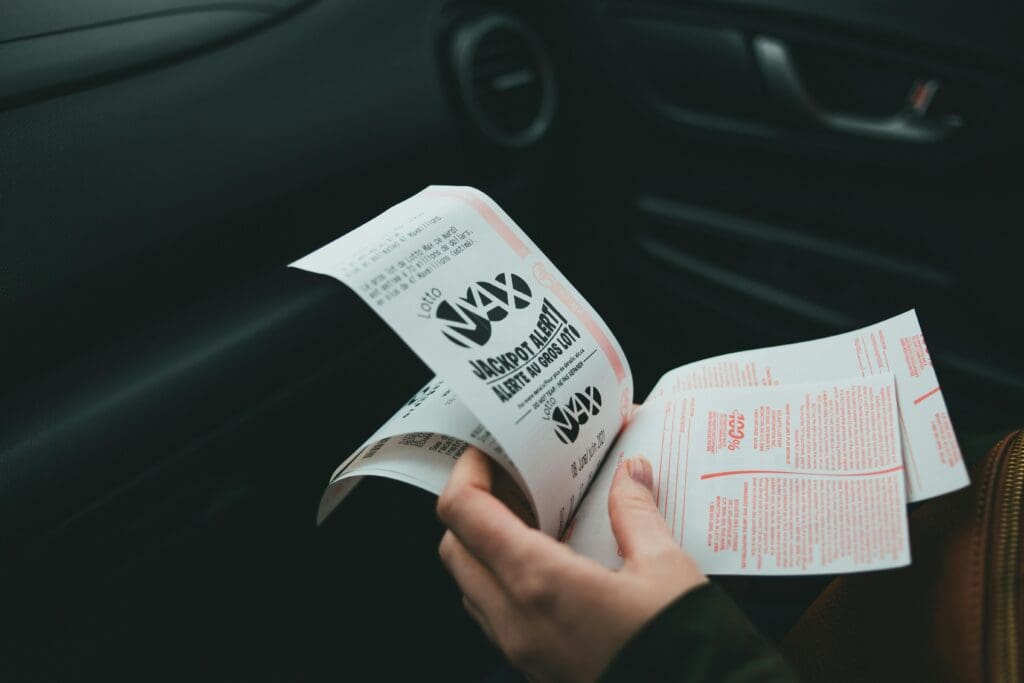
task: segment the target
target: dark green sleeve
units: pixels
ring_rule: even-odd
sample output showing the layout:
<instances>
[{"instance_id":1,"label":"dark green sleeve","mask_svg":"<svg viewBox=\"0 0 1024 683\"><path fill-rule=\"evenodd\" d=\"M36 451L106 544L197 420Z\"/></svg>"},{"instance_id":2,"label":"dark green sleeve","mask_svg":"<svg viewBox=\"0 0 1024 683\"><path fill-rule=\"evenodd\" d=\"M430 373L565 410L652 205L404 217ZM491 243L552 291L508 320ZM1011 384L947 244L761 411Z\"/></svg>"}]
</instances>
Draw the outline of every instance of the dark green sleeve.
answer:
<instances>
[{"instance_id":1,"label":"dark green sleeve","mask_svg":"<svg viewBox=\"0 0 1024 683\"><path fill-rule=\"evenodd\" d=\"M698 682L737 683L750 681L795 682L797 678L777 650L759 634L731 598L720 588L712 584L707 584L680 597L640 630L615 657L601 678L601 683L635 682Z\"/></svg>"}]
</instances>

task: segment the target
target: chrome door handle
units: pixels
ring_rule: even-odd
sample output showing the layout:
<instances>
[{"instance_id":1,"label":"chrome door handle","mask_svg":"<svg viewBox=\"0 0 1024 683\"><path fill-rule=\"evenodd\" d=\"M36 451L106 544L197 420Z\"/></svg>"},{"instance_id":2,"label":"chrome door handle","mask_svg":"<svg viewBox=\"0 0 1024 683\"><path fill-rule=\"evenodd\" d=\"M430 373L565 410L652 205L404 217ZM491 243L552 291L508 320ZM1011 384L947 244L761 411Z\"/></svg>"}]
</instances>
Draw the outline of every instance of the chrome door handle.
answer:
<instances>
[{"instance_id":1,"label":"chrome door handle","mask_svg":"<svg viewBox=\"0 0 1024 683\"><path fill-rule=\"evenodd\" d=\"M769 93L792 114L804 120L835 132L875 139L914 143L936 143L947 138L962 125L961 119L953 115L942 118L926 117L928 106L941 85L935 79L921 79L914 83L902 108L890 115L872 116L830 110L818 104L803 82L788 45L779 39L766 36L755 36L752 43L754 55L763 75Z\"/></svg>"}]
</instances>

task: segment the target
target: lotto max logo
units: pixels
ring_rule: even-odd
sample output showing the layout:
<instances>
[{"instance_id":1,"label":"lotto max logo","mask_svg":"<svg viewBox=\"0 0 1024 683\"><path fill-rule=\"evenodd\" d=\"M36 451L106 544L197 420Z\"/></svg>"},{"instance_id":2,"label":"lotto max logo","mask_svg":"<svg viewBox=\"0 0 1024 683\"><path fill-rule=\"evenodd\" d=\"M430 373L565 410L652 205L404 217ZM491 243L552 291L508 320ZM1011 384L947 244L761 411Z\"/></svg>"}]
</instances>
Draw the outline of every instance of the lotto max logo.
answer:
<instances>
[{"instance_id":1,"label":"lotto max logo","mask_svg":"<svg viewBox=\"0 0 1024 683\"><path fill-rule=\"evenodd\" d=\"M511 310L529 307L532 295L531 289L523 278L513 273L500 273L491 281L479 281L467 288L466 294L453 302L448 300L442 301L436 309L436 317L446 323L443 335L459 347L482 346L491 338L492 323L505 319Z\"/></svg>"},{"instance_id":2,"label":"lotto max logo","mask_svg":"<svg viewBox=\"0 0 1024 683\"><path fill-rule=\"evenodd\" d=\"M599 414L602 402L602 396L594 386L588 386L584 391L575 393L563 406L556 407L552 412L551 418L555 425L555 433L561 441L567 444L575 442L579 435L581 426L587 423L590 418Z\"/></svg>"}]
</instances>

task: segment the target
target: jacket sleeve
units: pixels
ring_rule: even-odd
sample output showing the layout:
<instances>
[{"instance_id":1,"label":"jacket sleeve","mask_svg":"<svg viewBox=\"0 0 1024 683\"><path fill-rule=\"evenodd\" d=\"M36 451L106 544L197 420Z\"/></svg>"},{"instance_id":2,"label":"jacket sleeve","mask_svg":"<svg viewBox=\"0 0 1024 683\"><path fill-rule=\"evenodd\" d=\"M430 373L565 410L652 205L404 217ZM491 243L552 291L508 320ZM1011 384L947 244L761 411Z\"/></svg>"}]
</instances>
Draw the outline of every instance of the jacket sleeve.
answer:
<instances>
[{"instance_id":1,"label":"jacket sleeve","mask_svg":"<svg viewBox=\"0 0 1024 683\"><path fill-rule=\"evenodd\" d=\"M749 681L796 682L797 678L779 652L761 636L728 595L715 584L706 584L683 595L642 628L615 657L600 679L601 683L624 683L629 681L697 683L706 681L720 683L744 683Z\"/></svg>"}]
</instances>

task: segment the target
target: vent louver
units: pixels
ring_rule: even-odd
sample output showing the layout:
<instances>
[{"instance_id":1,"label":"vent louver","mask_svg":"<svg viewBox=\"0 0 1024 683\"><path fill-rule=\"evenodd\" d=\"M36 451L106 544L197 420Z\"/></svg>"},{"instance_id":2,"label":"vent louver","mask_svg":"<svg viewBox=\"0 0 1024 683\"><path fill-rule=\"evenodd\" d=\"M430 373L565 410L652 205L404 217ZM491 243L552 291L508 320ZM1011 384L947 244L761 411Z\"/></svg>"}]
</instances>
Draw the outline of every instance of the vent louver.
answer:
<instances>
[{"instance_id":1,"label":"vent louver","mask_svg":"<svg viewBox=\"0 0 1024 683\"><path fill-rule=\"evenodd\" d=\"M487 137L496 143L511 147L525 147L541 139L550 126L555 112L556 88L551 62L538 36L523 23L509 16L491 15L477 20L460 28L455 34L453 44L453 59L456 78L470 118Z\"/></svg>"}]
</instances>

